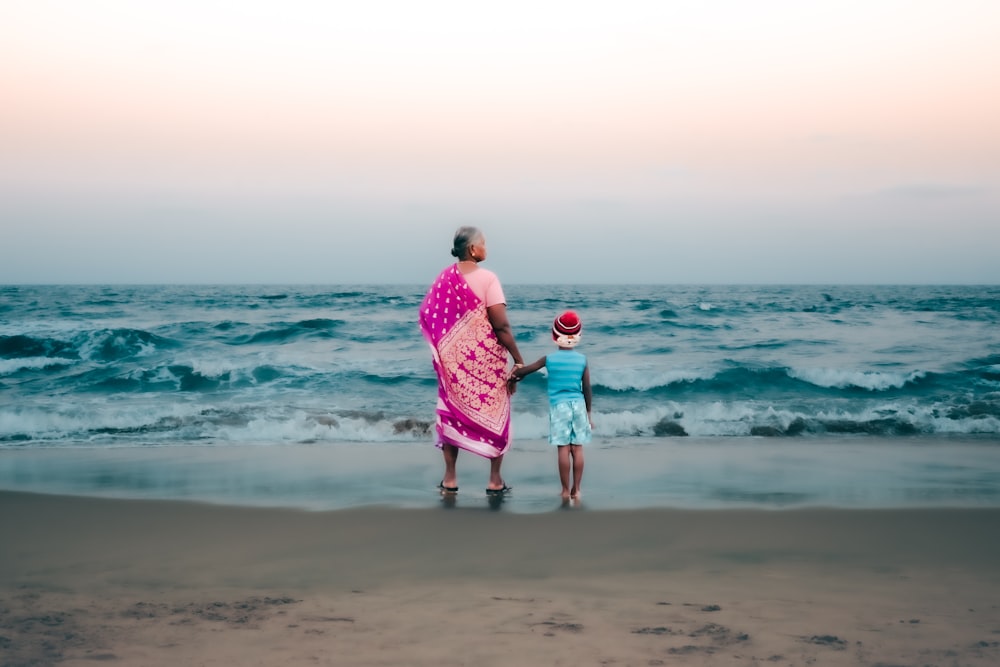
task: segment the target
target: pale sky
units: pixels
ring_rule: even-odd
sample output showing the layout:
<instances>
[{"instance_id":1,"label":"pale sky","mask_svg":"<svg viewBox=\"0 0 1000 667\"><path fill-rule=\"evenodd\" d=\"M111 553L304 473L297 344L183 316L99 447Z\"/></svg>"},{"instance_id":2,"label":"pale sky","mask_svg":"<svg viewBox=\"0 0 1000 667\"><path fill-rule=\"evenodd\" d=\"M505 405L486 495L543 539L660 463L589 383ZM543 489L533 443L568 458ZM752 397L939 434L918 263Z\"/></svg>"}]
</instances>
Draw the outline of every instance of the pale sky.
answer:
<instances>
[{"instance_id":1,"label":"pale sky","mask_svg":"<svg viewBox=\"0 0 1000 667\"><path fill-rule=\"evenodd\" d=\"M170 0L0 0L0 283L72 282L97 283L428 283L447 262L455 228L476 224L487 233L491 267L504 282L803 283L1000 283L1000 3L995 0L786 0L448 1Z\"/></svg>"}]
</instances>

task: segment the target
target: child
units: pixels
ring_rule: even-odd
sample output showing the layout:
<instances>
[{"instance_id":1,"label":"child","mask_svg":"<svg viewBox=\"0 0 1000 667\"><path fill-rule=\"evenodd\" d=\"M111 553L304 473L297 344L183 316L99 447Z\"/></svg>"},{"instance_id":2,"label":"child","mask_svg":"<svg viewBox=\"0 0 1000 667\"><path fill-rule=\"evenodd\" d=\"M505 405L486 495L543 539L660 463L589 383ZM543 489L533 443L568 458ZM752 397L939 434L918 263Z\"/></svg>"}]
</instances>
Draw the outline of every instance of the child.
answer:
<instances>
[{"instance_id":1,"label":"child","mask_svg":"<svg viewBox=\"0 0 1000 667\"><path fill-rule=\"evenodd\" d=\"M555 319L552 330L552 336L559 349L556 353L545 356L531 364L513 369L512 380L517 381L545 366L548 374L547 388L550 408L550 424L549 443L558 447L558 465L563 498L578 499L584 466L583 445L591 442L592 432L591 408L592 396L587 358L573 349L581 339L582 322L575 312L567 311ZM570 485L570 470L572 466L572 485Z\"/></svg>"}]
</instances>

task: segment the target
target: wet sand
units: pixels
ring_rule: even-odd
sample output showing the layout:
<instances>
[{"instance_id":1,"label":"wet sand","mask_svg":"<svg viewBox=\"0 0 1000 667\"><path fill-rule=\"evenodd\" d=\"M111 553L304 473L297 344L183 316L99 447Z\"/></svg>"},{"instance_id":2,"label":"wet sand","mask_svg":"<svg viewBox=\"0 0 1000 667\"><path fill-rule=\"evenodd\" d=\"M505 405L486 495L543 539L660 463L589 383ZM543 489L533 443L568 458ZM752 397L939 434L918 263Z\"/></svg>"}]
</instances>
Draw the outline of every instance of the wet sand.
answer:
<instances>
[{"instance_id":1,"label":"wet sand","mask_svg":"<svg viewBox=\"0 0 1000 667\"><path fill-rule=\"evenodd\" d=\"M666 510L591 511L585 505L535 515L483 509L354 509L328 512L228 507L169 501L115 500L0 492L0 665L437 665L996 665L1000 657L1000 509L821 510Z\"/></svg>"}]
</instances>

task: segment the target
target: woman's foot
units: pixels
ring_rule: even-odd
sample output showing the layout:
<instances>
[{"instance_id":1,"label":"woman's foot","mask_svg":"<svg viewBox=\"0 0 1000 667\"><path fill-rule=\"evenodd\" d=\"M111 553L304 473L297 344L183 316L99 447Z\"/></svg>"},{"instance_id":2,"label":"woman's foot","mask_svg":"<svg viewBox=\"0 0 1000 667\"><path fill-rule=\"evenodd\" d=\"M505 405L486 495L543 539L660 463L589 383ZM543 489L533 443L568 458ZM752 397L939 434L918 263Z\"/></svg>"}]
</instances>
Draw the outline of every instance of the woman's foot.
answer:
<instances>
[{"instance_id":1,"label":"woman's foot","mask_svg":"<svg viewBox=\"0 0 1000 667\"><path fill-rule=\"evenodd\" d=\"M501 480L501 487L486 487L486 494L491 496L502 495L509 493L512 489L512 487L508 486L505 481Z\"/></svg>"},{"instance_id":2,"label":"woman's foot","mask_svg":"<svg viewBox=\"0 0 1000 667\"><path fill-rule=\"evenodd\" d=\"M439 483L438 488L442 494L456 494L460 488L456 485L454 486L446 486L443 480Z\"/></svg>"}]
</instances>

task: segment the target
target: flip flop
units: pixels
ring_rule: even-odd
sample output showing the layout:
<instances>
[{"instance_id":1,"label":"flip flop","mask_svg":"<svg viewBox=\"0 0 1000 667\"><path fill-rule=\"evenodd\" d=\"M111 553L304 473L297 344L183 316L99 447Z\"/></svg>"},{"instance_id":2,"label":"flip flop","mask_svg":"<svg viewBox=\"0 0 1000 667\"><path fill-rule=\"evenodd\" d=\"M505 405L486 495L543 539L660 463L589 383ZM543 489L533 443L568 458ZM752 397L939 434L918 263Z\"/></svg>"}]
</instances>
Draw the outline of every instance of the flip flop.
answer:
<instances>
[{"instance_id":1,"label":"flip flop","mask_svg":"<svg viewBox=\"0 0 1000 667\"><path fill-rule=\"evenodd\" d=\"M443 480L438 484L438 489L442 492L448 494L456 494L460 488L458 486L450 487L444 486Z\"/></svg>"},{"instance_id":2,"label":"flip flop","mask_svg":"<svg viewBox=\"0 0 1000 667\"><path fill-rule=\"evenodd\" d=\"M486 495L491 496L503 495L512 491L512 487L504 483L503 487L498 489L494 489L486 488Z\"/></svg>"}]
</instances>

